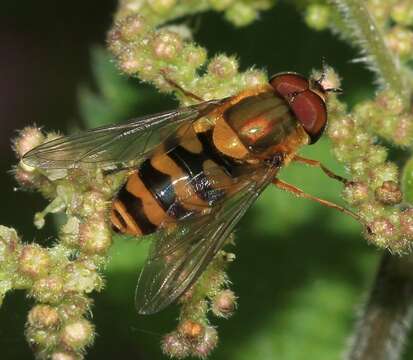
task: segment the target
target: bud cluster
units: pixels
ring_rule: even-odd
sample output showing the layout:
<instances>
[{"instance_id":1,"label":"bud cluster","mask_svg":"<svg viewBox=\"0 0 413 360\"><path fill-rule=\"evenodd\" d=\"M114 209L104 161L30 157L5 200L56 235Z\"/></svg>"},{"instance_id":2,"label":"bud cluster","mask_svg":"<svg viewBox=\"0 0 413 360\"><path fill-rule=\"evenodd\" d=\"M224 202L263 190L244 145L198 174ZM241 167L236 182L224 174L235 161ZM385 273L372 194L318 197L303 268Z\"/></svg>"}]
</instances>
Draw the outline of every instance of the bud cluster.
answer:
<instances>
[{"instance_id":1,"label":"bud cluster","mask_svg":"<svg viewBox=\"0 0 413 360\"><path fill-rule=\"evenodd\" d=\"M209 324L208 315L209 310L214 315L218 317L228 318L232 315L236 308L236 302L237 298L233 292L227 288L228 280L225 271L229 261L232 261L234 255L221 251L215 258L195 285L184 294L180 299L181 308L180 315L180 320L176 330L168 334L163 338L162 345L162 349L165 354L177 358L182 358L190 356L205 358L209 355L216 346L218 341L218 334L216 329Z\"/></svg>"},{"instance_id":2,"label":"bud cluster","mask_svg":"<svg viewBox=\"0 0 413 360\"><path fill-rule=\"evenodd\" d=\"M369 12L382 33L385 43L391 51L392 55L396 55L397 59L403 64L409 63L413 58L413 2L409 0L369 0L365 2ZM348 18L349 24L345 25L343 21L343 16L337 12L337 6L347 7L347 0L334 0L329 3L314 1L309 1L306 5L299 4L305 8L305 20L308 26L319 31L330 28L334 32L340 32L343 37L353 42L354 40L354 28L351 23L351 14ZM373 67L371 55L376 56L376 54L369 54L369 50L367 46L363 48L366 43L366 39L357 39L362 47L362 52L367 55L365 59Z\"/></svg>"},{"instance_id":3,"label":"bud cluster","mask_svg":"<svg viewBox=\"0 0 413 360\"><path fill-rule=\"evenodd\" d=\"M238 62L236 58L222 54L216 56L209 61L206 72L203 77L198 75L199 69L207 63L207 57L206 50L190 40L191 36L189 29L182 25L178 26L167 26L156 29L157 24L174 16L174 1L148 1L142 3L139 9L133 10L132 2L122 2L117 14L117 20L108 35L108 47L116 58L120 70L128 75L136 76L145 81L151 82L161 91L166 92L175 91L182 102L187 103L194 101L182 93L167 80L171 80L186 90L205 100L216 98L223 98L250 86L261 84L266 81L266 76L262 71L251 69L243 73L238 73ZM212 0L203 6L198 2L199 8L191 1L181 7L188 7L188 11L204 10L209 7L226 12L226 17L240 26L253 21L257 15L257 11L265 9L271 5L272 1L250 1L246 2L227 0L222 1Z\"/></svg>"},{"instance_id":4,"label":"bud cluster","mask_svg":"<svg viewBox=\"0 0 413 360\"><path fill-rule=\"evenodd\" d=\"M35 225L40 228L44 225L47 213L66 212L67 220L60 230L60 242L49 248L33 243L29 244L21 243L14 231L0 226L0 303L7 291L13 288L25 288L36 303L29 313L26 330L26 337L35 350L39 358L66 359L83 359L84 349L93 342L95 332L92 324L84 317L90 313L91 301L86 295L94 291L100 291L104 284L101 271L106 262L106 255L112 243L112 236L108 221L108 212L112 197L119 186L124 180L125 174L121 172L112 175L104 176L99 169L85 169L53 170L32 168L21 162L15 169L15 176L21 186L39 191L51 201L46 208L35 215ZM19 159L34 147L57 136L42 134L38 128L33 127L24 129L14 141L14 148ZM7 283L1 279L8 279Z\"/></svg>"},{"instance_id":5,"label":"bud cluster","mask_svg":"<svg viewBox=\"0 0 413 360\"><path fill-rule=\"evenodd\" d=\"M403 199L400 183L398 166L394 163L387 161L388 151L384 146L377 144L377 136L387 134L389 140L394 139L391 126L385 120L391 118L392 113L397 120L396 114L402 112L402 107L398 97L390 96L388 92L383 92L377 96L376 101L368 101L358 104L350 114L344 106L332 97L329 104L330 116L330 123L328 129L328 134L333 143L333 150L338 160L344 162L350 173L351 180L345 187L343 191L343 197L350 205L356 208L358 213L366 223L368 230L365 235L369 241L378 246L397 253L409 252L413 241L412 233L408 231L408 227L401 224L410 222L406 219L412 211L402 211L399 206ZM402 137L406 143L411 142L412 136L406 134Z\"/></svg>"}]
</instances>

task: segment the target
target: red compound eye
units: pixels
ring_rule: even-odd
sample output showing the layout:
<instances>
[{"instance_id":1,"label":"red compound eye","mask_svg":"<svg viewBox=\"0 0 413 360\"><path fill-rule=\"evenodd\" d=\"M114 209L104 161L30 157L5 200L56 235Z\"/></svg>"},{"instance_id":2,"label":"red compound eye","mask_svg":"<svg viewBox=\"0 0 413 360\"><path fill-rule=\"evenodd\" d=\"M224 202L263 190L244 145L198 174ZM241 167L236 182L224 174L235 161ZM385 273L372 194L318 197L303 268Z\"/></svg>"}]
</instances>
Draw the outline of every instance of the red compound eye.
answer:
<instances>
[{"instance_id":1,"label":"red compound eye","mask_svg":"<svg viewBox=\"0 0 413 360\"><path fill-rule=\"evenodd\" d=\"M306 78L298 74L292 73L283 73L274 76L271 78L270 83L278 95L287 101L292 111L311 139L311 143L315 143L322 134L327 122L327 111L324 99L316 92L310 89L309 82Z\"/></svg>"}]
</instances>

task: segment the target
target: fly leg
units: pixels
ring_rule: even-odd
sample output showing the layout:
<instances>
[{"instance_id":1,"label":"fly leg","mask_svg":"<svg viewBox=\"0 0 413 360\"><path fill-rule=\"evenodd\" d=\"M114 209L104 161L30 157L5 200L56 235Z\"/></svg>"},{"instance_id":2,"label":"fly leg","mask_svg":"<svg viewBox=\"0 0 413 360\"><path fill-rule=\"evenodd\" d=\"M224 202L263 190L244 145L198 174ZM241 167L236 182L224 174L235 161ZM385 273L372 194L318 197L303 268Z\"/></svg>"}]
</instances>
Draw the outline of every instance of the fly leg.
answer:
<instances>
[{"instance_id":1,"label":"fly leg","mask_svg":"<svg viewBox=\"0 0 413 360\"><path fill-rule=\"evenodd\" d=\"M319 161L305 158L304 158L300 156L296 155L292 158L292 162L293 161L305 164L313 167L317 167L321 169L325 174L331 178L336 180L339 181L345 185L347 185L352 182L348 180L339 175L336 174L327 168L322 164Z\"/></svg>"},{"instance_id":2,"label":"fly leg","mask_svg":"<svg viewBox=\"0 0 413 360\"><path fill-rule=\"evenodd\" d=\"M373 233L369 227L361 217L355 213L349 210L342 206L336 204L332 202L322 199L307 193L295 186L285 182L277 178L275 178L272 182L276 187L284 191L291 193L296 196L308 199L316 202L322 205L339 211L353 218L364 226L365 226L368 232Z\"/></svg>"},{"instance_id":3,"label":"fly leg","mask_svg":"<svg viewBox=\"0 0 413 360\"><path fill-rule=\"evenodd\" d=\"M160 71L163 77L168 84L177 89L181 92L186 96L190 97L200 102L203 102L206 101L197 95L189 91L188 91L182 87L177 83L175 81L168 77L167 71L163 69L163 70Z\"/></svg>"}]
</instances>

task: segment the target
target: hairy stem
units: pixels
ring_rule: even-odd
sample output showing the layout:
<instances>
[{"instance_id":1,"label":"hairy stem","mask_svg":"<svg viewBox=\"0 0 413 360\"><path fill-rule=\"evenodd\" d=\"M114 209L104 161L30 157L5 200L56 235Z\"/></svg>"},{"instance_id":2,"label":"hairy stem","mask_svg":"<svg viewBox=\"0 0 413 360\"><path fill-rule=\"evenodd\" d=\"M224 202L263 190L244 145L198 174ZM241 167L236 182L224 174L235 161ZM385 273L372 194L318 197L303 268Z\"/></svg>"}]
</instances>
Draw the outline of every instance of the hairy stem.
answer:
<instances>
[{"instance_id":1,"label":"hairy stem","mask_svg":"<svg viewBox=\"0 0 413 360\"><path fill-rule=\"evenodd\" d=\"M365 1L355 0L330 0L339 10L344 16L346 23L352 31L352 35L356 43L358 43L362 51L366 56L365 60L378 75L379 82L385 87L390 89L400 96L406 109L410 101L410 90L404 80L398 59L393 56L385 42L381 32L369 11Z\"/></svg>"},{"instance_id":2,"label":"hairy stem","mask_svg":"<svg viewBox=\"0 0 413 360\"><path fill-rule=\"evenodd\" d=\"M382 257L372 290L366 305L356 327L355 333L351 342L349 351L345 358L347 360L396 360L401 359L413 316L413 256L398 257L385 253Z\"/></svg>"}]
</instances>

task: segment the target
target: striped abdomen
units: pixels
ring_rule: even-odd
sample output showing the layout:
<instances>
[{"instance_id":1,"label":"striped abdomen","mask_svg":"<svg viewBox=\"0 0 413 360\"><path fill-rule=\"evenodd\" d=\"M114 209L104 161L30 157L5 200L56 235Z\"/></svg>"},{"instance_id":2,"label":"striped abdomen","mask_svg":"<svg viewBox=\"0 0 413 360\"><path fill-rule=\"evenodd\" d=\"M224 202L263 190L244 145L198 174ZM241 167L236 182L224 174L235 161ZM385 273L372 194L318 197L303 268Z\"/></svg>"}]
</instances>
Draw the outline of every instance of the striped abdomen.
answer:
<instances>
[{"instance_id":1,"label":"striped abdomen","mask_svg":"<svg viewBox=\"0 0 413 360\"><path fill-rule=\"evenodd\" d=\"M113 204L112 211L112 223L115 229L120 232L135 235L149 234L155 231L160 227L173 223L195 212L202 212L225 197L226 190L231 188L233 177L239 169L240 165L220 154L215 148L212 143L211 131L195 134L194 132L192 137L182 140L180 144L168 153L157 153L143 162L137 171L130 175L126 183L119 192Z\"/></svg>"}]
</instances>

